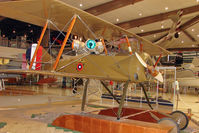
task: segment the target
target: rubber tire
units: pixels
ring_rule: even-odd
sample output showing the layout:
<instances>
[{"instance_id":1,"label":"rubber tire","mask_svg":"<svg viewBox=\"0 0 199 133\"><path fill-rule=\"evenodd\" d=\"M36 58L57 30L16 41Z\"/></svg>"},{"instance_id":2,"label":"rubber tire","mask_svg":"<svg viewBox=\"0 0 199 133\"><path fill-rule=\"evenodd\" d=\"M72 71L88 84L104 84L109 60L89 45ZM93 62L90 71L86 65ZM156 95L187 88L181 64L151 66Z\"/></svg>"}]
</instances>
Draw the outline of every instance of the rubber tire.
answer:
<instances>
[{"instance_id":1,"label":"rubber tire","mask_svg":"<svg viewBox=\"0 0 199 133\"><path fill-rule=\"evenodd\" d=\"M167 117L166 117L164 118L163 118L159 120L158 119L158 124L162 124L163 125L164 124L165 126L165 124L169 126L175 126L171 132L169 133L180 133L180 130L178 124L176 123L177 122L172 119ZM168 124L164 123L165 121L169 121L171 123Z\"/></svg>"},{"instance_id":2,"label":"rubber tire","mask_svg":"<svg viewBox=\"0 0 199 133\"><path fill-rule=\"evenodd\" d=\"M184 115L186 122L186 123L184 127L180 128L180 126L179 125L180 130L182 130L186 129L189 123L189 120L186 114L181 111L177 110L175 111L174 111L171 113L170 114L171 116L175 114L176 113L182 114L183 117Z\"/></svg>"}]
</instances>

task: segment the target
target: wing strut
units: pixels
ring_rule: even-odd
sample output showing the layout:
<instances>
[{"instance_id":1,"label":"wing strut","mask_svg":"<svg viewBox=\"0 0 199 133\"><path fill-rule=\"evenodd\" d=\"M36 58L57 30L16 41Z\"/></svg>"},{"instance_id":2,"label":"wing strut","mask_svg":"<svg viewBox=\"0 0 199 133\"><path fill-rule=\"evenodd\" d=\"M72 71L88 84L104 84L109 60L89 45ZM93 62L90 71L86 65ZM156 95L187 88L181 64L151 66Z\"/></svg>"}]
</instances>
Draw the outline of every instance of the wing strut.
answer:
<instances>
[{"instance_id":1,"label":"wing strut","mask_svg":"<svg viewBox=\"0 0 199 133\"><path fill-rule=\"evenodd\" d=\"M132 54L132 50L131 45L127 36L125 38L128 45L128 49L131 56Z\"/></svg>"},{"instance_id":2,"label":"wing strut","mask_svg":"<svg viewBox=\"0 0 199 133\"><path fill-rule=\"evenodd\" d=\"M154 69L156 67L162 56L162 53L161 53L154 66Z\"/></svg>"},{"instance_id":3,"label":"wing strut","mask_svg":"<svg viewBox=\"0 0 199 133\"><path fill-rule=\"evenodd\" d=\"M86 99L87 95L87 90L89 82L89 79L87 79L85 83L83 95L82 102L81 111L83 112L85 108Z\"/></svg>"},{"instance_id":4,"label":"wing strut","mask_svg":"<svg viewBox=\"0 0 199 133\"><path fill-rule=\"evenodd\" d=\"M141 87L143 90L145 97L147 101L147 103L152 110L153 110L153 108L150 103L149 100L148 96L145 89L143 84L141 83L139 83Z\"/></svg>"},{"instance_id":5,"label":"wing strut","mask_svg":"<svg viewBox=\"0 0 199 133\"><path fill-rule=\"evenodd\" d=\"M115 97L108 87L105 85L103 81L101 81L101 83L104 87L111 95L115 101L119 104L120 104L119 100Z\"/></svg>"},{"instance_id":6,"label":"wing strut","mask_svg":"<svg viewBox=\"0 0 199 133\"><path fill-rule=\"evenodd\" d=\"M117 120L120 120L122 110L124 103L125 98L126 96L128 85L130 81L128 81L130 80L126 81L125 85L124 85L122 97L120 102L117 114Z\"/></svg>"},{"instance_id":7,"label":"wing strut","mask_svg":"<svg viewBox=\"0 0 199 133\"><path fill-rule=\"evenodd\" d=\"M60 50L57 57L55 62L53 66L53 71L56 69L59 62L59 61L64 49L69 36L73 28L76 21L77 16L75 14L74 17L67 31L67 33L63 42Z\"/></svg>"},{"instance_id":8,"label":"wing strut","mask_svg":"<svg viewBox=\"0 0 199 133\"><path fill-rule=\"evenodd\" d=\"M104 39L102 39L102 43L105 51L106 56L107 54L107 49L105 44Z\"/></svg>"},{"instance_id":9,"label":"wing strut","mask_svg":"<svg viewBox=\"0 0 199 133\"><path fill-rule=\"evenodd\" d=\"M35 51L32 59L30 63L29 70L31 70L33 64L38 51L40 45L46 30L48 25L48 21L47 19L45 26L44 26L41 34L39 40Z\"/></svg>"}]
</instances>

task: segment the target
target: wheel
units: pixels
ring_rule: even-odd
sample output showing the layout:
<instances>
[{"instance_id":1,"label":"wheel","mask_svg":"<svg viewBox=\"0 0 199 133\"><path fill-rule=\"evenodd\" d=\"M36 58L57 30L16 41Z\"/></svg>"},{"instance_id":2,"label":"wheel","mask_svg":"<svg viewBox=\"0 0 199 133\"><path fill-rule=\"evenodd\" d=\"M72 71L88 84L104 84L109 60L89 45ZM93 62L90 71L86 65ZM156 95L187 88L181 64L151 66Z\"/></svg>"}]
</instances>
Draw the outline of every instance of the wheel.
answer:
<instances>
[{"instance_id":1,"label":"wheel","mask_svg":"<svg viewBox=\"0 0 199 133\"><path fill-rule=\"evenodd\" d=\"M180 133L180 130L178 124L173 120L170 118L166 117L164 118L163 118L159 120L158 121L159 124L164 125L173 126L174 128L169 132L172 133Z\"/></svg>"},{"instance_id":2,"label":"wheel","mask_svg":"<svg viewBox=\"0 0 199 133\"><path fill-rule=\"evenodd\" d=\"M183 130L188 126L189 120L186 114L181 111L175 111L170 114L172 119L177 122L177 123L179 126L180 130Z\"/></svg>"}]
</instances>

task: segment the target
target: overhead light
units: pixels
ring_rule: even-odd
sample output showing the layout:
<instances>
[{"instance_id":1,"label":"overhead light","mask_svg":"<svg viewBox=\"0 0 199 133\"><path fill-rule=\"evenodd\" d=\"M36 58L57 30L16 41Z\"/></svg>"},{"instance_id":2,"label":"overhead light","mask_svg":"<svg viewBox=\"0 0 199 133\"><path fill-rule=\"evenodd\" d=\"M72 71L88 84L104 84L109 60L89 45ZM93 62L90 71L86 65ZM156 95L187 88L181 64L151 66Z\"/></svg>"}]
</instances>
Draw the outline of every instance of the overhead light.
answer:
<instances>
[{"instance_id":1,"label":"overhead light","mask_svg":"<svg viewBox=\"0 0 199 133\"><path fill-rule=\"evenodd\" d=\"M156 38L156 34L155 33L153 37Z\"/></svg>"},{"instance_id":2,"label":"overhead light","mask_svg":"<svg viewBox=\"0 0 199 133\"><path fill-rule=\"evenodd\" d=\"M184 43L183 39L181 42L182 43Z\"/></svg>"},{"instance_id":3,"label":"overhead light","mask_svg":"<svg viewBox=\"0 0 199 133\"><path fill-rule=\"evenodd\" d=\"M119 22L119 19L117 17L116 21Z\"/></svg>"},{"instance_id":4,"label":"overhead light","mask_svg":"<svg viewBox=\"0 0 199 133\"><path fill-rule=\"evenodd\" d=\"M77 35L73 35L73 37L76 41L78 38L78 36Z\"/></svg>"},{"instance_id":5,"label":"overhead light","mask_svg":"<svg viewBox=\"0 0 199 133\"><path fill-rule=\"evenodd\" d=\"M3 35L3 38L5 38L5 35Z\"/></svg>"},{"instance_id":6,"label":"overhead light","mask_svg":"<svg viewBox=\"0 0 199 133\"><path fill-rule=\"evenodd\" d=\"M196 0L196 2L199 2L199 0Z\"/></svg>"},{"instance_id":7,"label":"overhead light","mask_svg":"<svg viewBox=\"0 0 199 133\"><path fill-rule=\"evenodd\" d=\"M165 10L168 10L168 7L165 7Z\"/></svg>"},{"instance_id":8,"label":"overhead light","mask_svg":"<svg viewBox=\"0 0 199 133\"><path fill-rule=\"evenodd\" d=\"M164 26L164 25L162 25L161 27L163 30Z\"/></svg>"},{"instance_id":9,"label":"overhead light","mask_svg":"<svg viewBox=\"0 0 199 133\"><path fill-rule=\"evenodd\" d=\"M141 28L141 32L144 32L143 28L142 30Z\"/></svg>"},{"instance_id":10,"label":"overhead light","mask_svg":"<svg viewBox=\"0 0 199 133\"><path fill-rule=\"evenodd\" d=\"M199 37L199 34L196 36Z\"/></svg>"},{"instance_id":11,"label":"overhead light","mask_svg":"<svg viewBox=\"0 0 199 133\"><path fill-rule=\"evenodd\" d=\"M14 29L13 31L14 35L16 32Z\"/></svg>"},{"instance_id":12,"label":"overhead light","mask_svg":"<svg viewBox=\"0 0 199 133\"><path fill-rule=\"evenodd\" d=\"M192 45L193 48L195 45Z\"/></svg>"},{"instance_id":13,"label":"overhead light","mask_svg":"<svg viewBox=\"0 0 199 133\"><path fill-rule=\"evenodd\" d=\"M84 4L80 3L80 7L84 6L82 5Z\"/></svg>"},{"instance_id":14,"label":"overhead light","mask_svg":"<svg viewBox=\"0 0 199 133\"><path fill-rule=\"evenodd\" d=\"M139 16L142 16L142 13L139 13Z\"/></svg>"},{"instance_id":15,"label":"overhead light","mask_svg":"<svg viewBox=\"0 0 199 133\"><path fill-rule=\"evenodd\" d=\"M193 32L196 30L194 29L190 30Z\"/></svg>"}]
</instances>

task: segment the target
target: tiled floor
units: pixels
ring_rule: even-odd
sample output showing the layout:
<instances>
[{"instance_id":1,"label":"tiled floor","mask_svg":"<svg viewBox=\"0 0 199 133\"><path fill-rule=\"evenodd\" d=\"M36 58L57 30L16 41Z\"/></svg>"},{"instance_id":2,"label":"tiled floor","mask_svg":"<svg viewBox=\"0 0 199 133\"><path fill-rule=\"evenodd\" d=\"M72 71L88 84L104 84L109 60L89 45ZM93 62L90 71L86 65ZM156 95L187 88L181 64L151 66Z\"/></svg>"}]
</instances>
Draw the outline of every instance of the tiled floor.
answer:
<instances>
[{"instance_id":1,"label":"tiled floor","mask_svg":"<svg viewBox=\"0 0 199 133\"><path fill-rule=\"evenodd\" d=\"M80 113L81 106L81 95L73 95L71 90L63 90L59 88L50 88L34 86L18 86L15 88L30 89L38 92L38 95L28 96L0 96L0 122L7 122L7 124L4 128L0 129L0 133L39 133L39 132L43 133L47 132L48 133L53 133L64 132L62 131L56 131L56 129L51 128L47 128L47 123L49 123L59 115L65 113ZM187 113L189 107L192 111L194 120L199 120L199 103L194 103L198 100L198 96L184 95L180 94L180 100L178 104L179 109ZM110 100L101 100L97 94L93 97L89 97L90 104L96 104L104 106L117 106L117 103ZM127 102L126 106L136 107L140 107L150 109L144 104L140 105L140 103L136 103L138 104ZM192 132L198 130L199 130L199 127L192 122L190 122L189 126L188 131ZM86 107L86 111L90 112L98 109L90 107ZM31 118L32 114L36 114L37 117L33 119ZM168 108L159 107L159 109L164 111ZM172 111L171 107L168 111ZM9 86L12 87L14 86Z\"/></svg>"}]
</instances>

